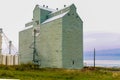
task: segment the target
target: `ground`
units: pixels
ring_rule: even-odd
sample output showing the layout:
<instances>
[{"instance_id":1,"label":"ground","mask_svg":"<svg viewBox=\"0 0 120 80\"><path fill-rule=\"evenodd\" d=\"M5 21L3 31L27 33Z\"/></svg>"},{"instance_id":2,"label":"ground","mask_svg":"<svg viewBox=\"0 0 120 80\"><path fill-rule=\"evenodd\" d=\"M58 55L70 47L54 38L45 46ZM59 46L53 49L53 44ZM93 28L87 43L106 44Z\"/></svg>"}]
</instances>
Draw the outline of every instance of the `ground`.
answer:
<instances>
[{"instance_id":1,"label":"ground","mask_svg":"<svg viewBox=\"0 0 120 80\"><path fill-rule=\"evenodd\" d=\"M120 69L118 68L106 68L96 67L98 68L87 67L81 70L64 69L57 69L45 68L39 69L35 68L31 65L23 65L21 66L0 66L0 79L6 78L10 79L14 79L15 77L15 79L26 80L120 80L120 71L119 73Z\"/></svg>"}]
</instances>

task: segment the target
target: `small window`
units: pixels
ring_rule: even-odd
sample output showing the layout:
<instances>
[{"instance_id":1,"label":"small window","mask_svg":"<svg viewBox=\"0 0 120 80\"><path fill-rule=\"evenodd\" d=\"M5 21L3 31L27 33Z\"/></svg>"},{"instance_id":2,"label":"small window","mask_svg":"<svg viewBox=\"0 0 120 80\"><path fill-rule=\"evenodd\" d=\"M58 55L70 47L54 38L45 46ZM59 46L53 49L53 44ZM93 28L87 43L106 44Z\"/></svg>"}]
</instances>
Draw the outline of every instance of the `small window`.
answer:
<instances>
[{"instance_id":1,"label":"small window","mask_svg":"<svg viewBox=\"0 0 120 80\"><path fill-rule=\"evenodd\" d=\"M48 16L46 16L46 19L48 19Z\"/></svg>"},{"instance_id":2,"label":"small window","mask_svg":"<svg viewBox=\"0 0 120 80\"><path fill-rule=\"evenodd\" d=\"M55 51L58 52L58 50Z\"/></svg>"},{"instance_id":3,"label":"small window","mask_svg":"<svg viewBox=\"0 0 120 80\"><path fill-rule=\"evenodd\" d=\"M37 24L38 26L39 22L38 20L34 22L38 23Z\"/></svg>"},{"instance_id":4,"label":"small window","mask_svg":"<svg viewBox=\"0 0 120 80\"><path fill-rule=\"evenodd\" d=\"M74 59L72 62L73 66L74 64Z\"/></svg>"},{"instance_id":5,"label":"small window","mask_svg":"<svg viewBox=\"0 0 120 80\"><path fill-rule=\"evenodd\" d=\"M68 15L69 16L70 16L69 12Z\"/></svg>"}]
</instances>

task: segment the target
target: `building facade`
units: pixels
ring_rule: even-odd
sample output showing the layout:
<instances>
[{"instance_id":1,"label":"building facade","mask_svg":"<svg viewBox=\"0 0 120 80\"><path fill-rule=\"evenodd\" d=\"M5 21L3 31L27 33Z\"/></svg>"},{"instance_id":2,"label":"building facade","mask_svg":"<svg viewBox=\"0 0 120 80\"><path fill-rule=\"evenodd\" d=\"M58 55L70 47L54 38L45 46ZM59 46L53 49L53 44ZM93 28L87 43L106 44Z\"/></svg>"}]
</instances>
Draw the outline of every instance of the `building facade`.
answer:
<instances>
[{"instance_id":1,"label":"building facade","mask_svg":"<svg viewBox=\"0 0 120 80\"><path fill-rule=\"evenodd\" d=\"M36 5L36 6L33 11L33 17L32 22L26 24L26 29L23 30L19 32L19 47L20 59L20 63L26 63L31 62L33 61L33 57L36 56L35 58L39 61L39 63L40 67L44 67L59 68L79 69L83 68L83 23L76 11L76 8L74 4L71 5L60 10L56 10L50 9L46 6L40 7L42 6ZM35 46L37 54L33 55L34 53L33 51ZM34 31L35 29L37 33L34 36ZM36 43L35 45L33 44Z\"/></svg>"}]
</instances>

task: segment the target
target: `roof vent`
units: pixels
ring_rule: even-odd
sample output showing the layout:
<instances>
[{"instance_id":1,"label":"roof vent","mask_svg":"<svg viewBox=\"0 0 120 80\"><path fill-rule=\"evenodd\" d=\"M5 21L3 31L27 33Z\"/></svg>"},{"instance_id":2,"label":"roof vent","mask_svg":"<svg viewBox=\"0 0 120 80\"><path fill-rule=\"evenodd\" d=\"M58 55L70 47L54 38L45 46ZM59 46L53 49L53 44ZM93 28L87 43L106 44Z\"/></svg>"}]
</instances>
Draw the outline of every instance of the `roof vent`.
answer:
<instances>
[{"instance_id":1,"label":"roof vent","mask_svg":"<svg viewBox=\"0 0 120 80\"><path fill-rule=\"evenodd\" d=\"M42 6L45 7L45 5Z\"/></svg>"},{"instance_id":2,"label":"roof vent","mask_svg":"<svg viewBox=\"0 0 120 80\"><path fill-rule=\"evenodd\" d=\"M48 8L48 6L45 7Z\"/></svg>"},{"instance_id":3,"label":"roof vent","mask_svg":"<svg viewBox=\"0 0 120 80\"><path fill-rule=\"evenodd\" d=\"M40 5L37 4L36 6L38 7Z\"/></svg>"},{"instance_id":4,"label":"roof vent","mask_svg":"<svg viewBox=\"0 0 120 80\"><path fill-rule=\"evenodd\" d=\"M58 10L58 8L55 9Z\"/></svg>"},{"instance_id":5,"label":"roof vent","mask_svg":"<svg viewBox=\"0 0 120 80\"><path fill-rule=\"evenodd\" d=\"M63 6L66 7L66 5Z\"/></svg>"}]
</instances>

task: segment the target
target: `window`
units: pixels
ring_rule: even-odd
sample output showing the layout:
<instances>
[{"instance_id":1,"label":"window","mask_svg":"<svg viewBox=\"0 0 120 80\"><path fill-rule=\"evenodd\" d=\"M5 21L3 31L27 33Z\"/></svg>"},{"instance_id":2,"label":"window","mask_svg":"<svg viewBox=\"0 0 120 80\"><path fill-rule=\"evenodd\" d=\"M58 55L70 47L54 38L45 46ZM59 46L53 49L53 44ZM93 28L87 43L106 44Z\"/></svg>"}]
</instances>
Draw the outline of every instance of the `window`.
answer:
<instances>
[{"instance_id":1,"label":"window","mask_svg":"<svg viewBox=\"0 0 120 80\"><path fill-rule=\"evenodd\" d=\"M79 18L79 16L76 16L76 18Z\"/></svg>"},{"instance_id":2,"label":"window","mask_svg":"<svg viewBox=\"0 0 120 80\"><path fill-rule=\"evenodd\" d=\"M70 16L69 12L68 15L69 16Z\"/></svg>"},{"instance_id":3,"label":"window","mask_svg":"<svg viewBox=\"0 0 120 80\"><path fill-rule=\"evenodd\" d=\"M46 19L48 19L48 16L46 16Z\"/></svg>"},{"instance_id":4,"label":"window","mask_svg":"<svg viewBox=\"0 0 120 80\"><path fill-rule=\"evenodd\" d=\"M38 26L39 22L38 19L37 21L35 21Z\"/></svg>"},{"instance_id":5,"label":"window","mask_svg":"<svg viewBox=\"0 0 120 80\"><path fill-rule=\"evenodd\" d=\"M73 66L74 64L74 59L72 62Z\"/></svg>"}]
</instances>

